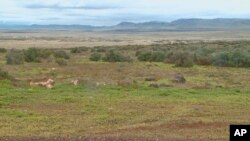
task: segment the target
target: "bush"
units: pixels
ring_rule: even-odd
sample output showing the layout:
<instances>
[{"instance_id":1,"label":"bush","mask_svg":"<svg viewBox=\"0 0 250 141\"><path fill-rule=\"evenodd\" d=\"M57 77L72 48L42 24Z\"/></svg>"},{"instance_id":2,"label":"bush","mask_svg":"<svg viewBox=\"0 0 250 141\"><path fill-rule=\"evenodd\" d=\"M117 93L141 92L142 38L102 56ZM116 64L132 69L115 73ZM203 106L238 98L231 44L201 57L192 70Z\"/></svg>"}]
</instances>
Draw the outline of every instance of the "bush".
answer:
<instances>
[{"instance_id":1,"label":"bush","mask_svg":"<svg viewBox=\"0 0 250 141\"><path fill-rule=\"evenodd\" d=\"M213 63L215 66L219 66L224 67L229 66L229 64L230 56L228 52L223 52L218 54L217 54L215 58Z\"/></svg>"},{"instance_id":2,"label":"bush","mask_svg":"<svg viewBox=\"0 0 250 141\"><path fill-rule=\"evenodd\" d=\"M25 60L27 62L41 62L39 54L39 50L35 48L30 48L24 52Z\"/></svg>"},{"instance_id":3,"label":"bush","mask_svg":"<svg viewBox=\"0 0 250 141\"><path fill-rule=\"evenodd\" d=\"M230 66L235 67L250 67L250 54L239 50L238 50L234 52L233 52L231 56L230 57Z\"/></svg>"},{"instance_id":4,"label":"bush","mask_svg":"<svg viewBox=\"0 0 250 141\"><path fill-rule=\"evenodd\" d=\"M214 58L214 62L213 64L217 66L226 67L250 67L250 54L239 50L237 50L233 52L222 52L216 55L215 60Z\"/></svg>"},{"instance_id":5,"label":"bush","mask_svg":"<svg viewBox=\"0 0 250 141\"><path fill-rule=\"evenodd\" d=\"M112 50L107 53L106 54L104 58L103 57L103 61L110 62L128 62L132 60L128 57L122 55L122 54L115 52Z\"/></svg>"},{"instance_id":6,"label":"bush","mask_svg":"<svg viewBox=\"0 0 250 141\"><path fill-rule=\"evenodd\" d=\"M66 60L62 58L58 58L57 57L56 62L59 66L66 66L68 64Z\"/></svg>"},{"instance_id":7,"label":"bush","mask_svg":"<svg viewBox=\"0 0 250 141\"><path fill-rule=\"evenodd\" d=\"M23 51L15 50L13 50L13 49L9 51L6 56L7 64L12 65L19 65L24 63L24 55Z\"/></svg>"},{"instance_id":8,"label":"bush","mask_svg":"<svg viewBox=\"0 0 250 141\"><path fill-rule=\"evenodd\" d=\"M4 48L0 48L0 53L6 53L8 51Z\"/></svg>"},{"instance_id":9,"label":"bush","mask_svg":"<svg viewBox=\"0 0 250 141\"><path fill-rule=\"evenodd\" d=\"M194 54L194 62L199 65L211 65L213 61L212 56L208 55L210 56L206 55L198 54Z\"/></svg>"},{"instance_id":10,"label":"bush","mask_svg":"<svg viewBox=\"0 0 250 141\"><path fill-rule=\"evenodd\" d=\"M153 52L151 56L151 60L149 61L156 62L163 62L165 59L166 58L165 53L161 52Z\"/></svg>"},{"instance_id":11,"label":"bush","mask_svg":"<svg viewBox=\"0 0 250 141\"><path fill-rule=\"evenodd\" d=\"M175 54L176 59L175 64L176 67L192 67L194 63L193 62L192 56L187 52L179 52Z\"/></svg>"},{"instance_id":12,"label":"bush","mask_svg":"<svg viewBox=\"0 0 250 141\"><path fill-rule=\"evenodd\" d=\"M81 53L82 51L82 49L78 47L74 47L76 48L72 48L71 51L70 49L71 53L76 53L74 54L78 53Z\"/></svg>"},{"instance_id":13,"label":"bush","mask_svg":"<svg viewBox=\"0 0 250 141\"><path fill-rule=\"evenodd\" d=\"M107 51L107 48L105 47L94 47L96 48L92 48L91 51L92 52L101 52L102 53Z\"/></svg>"},{"instance_id":14,"label":"bush","mask_svg":"<svg viewBox=\"0 0 250 141\"><path fill-rule=\"evenodd\" d=\"M52 53L52 51L47 49L40 49L34 48L30 48L24 52L25 60L27 62L40 62L43 60L41 59L45 59L49 58Z\"/></svg>"},{"instance_id":15,"label":"bush","mask_svg":"<svg viewBox=\"0 0 250 141\"><path fill-rule=\"evenodd\" d=\"M54 52L54 57L57 58L70 59L70 57L68 53L63 50L59 50Z\"/></svg>"},{"instance_id":16,"label":"bush","mask_svg":"<svg viewBox=\"0 0 250 141\"><path fill-rule=\"evenodd\" d=\"M39 56L43 59L47 59L50 58L53 53L51 49L41 49L39 52Z\"/></svg>"},{"instance_id":17,"label":"bush","mask_svg":"<svg viewBox=\"0 0 250 141\"><path fill-rule=\"evenodd\" d=\"M163 62L165 59L166 58L165 53L157 51L158 52L144 52L140 53L138 52L136 53L138 61L139 59L139 61L143 61L158 62Z\"/></svg>"},{"instance_id":18,"label":"bush","mask_svg":"<svg viewBox=\"0 0 250 141\"><path fill-rule=\"evenodd\" d=\"M142 53L137 53L137 59L140 61L150 61L151 59L151 53L149 52L146 52Z\"/></svg>"},{"instance_id":19,"label":"bush","mask_svg":"<svg viewBox=\"0 0 250 141\"><path fill-rule=\"evenodd\" d=\"M91 60L89 61L100 61L102 57L103 56L99 53L92 53L89 59Z\"/></svg>"},{"instance_id":20,"label":"bush","mask_svg":"<svg viewBox=\"0 0 250 141\"><path fill-rule=\"evenodd\" d=\"M4 71L0 68L0 80L8 80L12 79L12 75L11 77L8 72Z\"/></svg>"}]
</instances>

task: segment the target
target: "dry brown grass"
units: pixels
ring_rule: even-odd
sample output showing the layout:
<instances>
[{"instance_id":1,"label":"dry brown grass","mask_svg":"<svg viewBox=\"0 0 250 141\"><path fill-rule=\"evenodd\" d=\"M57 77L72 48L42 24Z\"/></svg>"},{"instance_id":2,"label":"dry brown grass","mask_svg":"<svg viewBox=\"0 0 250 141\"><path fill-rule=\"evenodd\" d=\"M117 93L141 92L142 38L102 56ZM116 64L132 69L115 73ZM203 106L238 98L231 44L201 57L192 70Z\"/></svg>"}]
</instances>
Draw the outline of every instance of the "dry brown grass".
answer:
<instances>
[{"instance_id":1,"label":"dry brown grass","mask_svg":"<svg viewBox=\"0 0 250 141\"><path fill-rule=\"evenodd\" d=\"M81 46L93 47L94 46L110 46L133 45L141 45L160 44L173 43L177 41L184 41L182 42L191 41L196 41L200 40L204 41L225 40L229 41L234 40L250 40L250 31L217 31L197 32L199 31L193 32L88 32L66 31L43 31L25 32L17 33L19 32L0 31L0 48L16 48L20 49L33 47L46 48L69 48Z\"/></svg>"}]
</instances>

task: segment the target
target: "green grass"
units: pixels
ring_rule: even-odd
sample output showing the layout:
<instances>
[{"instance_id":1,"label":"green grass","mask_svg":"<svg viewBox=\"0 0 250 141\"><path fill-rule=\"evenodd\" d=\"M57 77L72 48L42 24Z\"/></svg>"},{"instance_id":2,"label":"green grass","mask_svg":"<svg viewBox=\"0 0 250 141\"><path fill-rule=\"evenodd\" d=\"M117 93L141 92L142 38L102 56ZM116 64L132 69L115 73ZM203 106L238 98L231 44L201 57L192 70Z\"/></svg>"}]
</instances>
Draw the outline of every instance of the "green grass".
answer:
<instances>
[{"instance_id":1,"label":"green grass","mask_svg":"<svg viewBox=\"0 0 250 141\"><path fill-rule=\"evenodd\" d=\"M115 86L95 87L73 86L69 84L57 84L55 88L51 90L40 88L17 88L10 86L9 81L1 81L0 96L0 136L58 136L67 135L72 136L100 134L134 136L158 137L189 138L192 133L194 139L206 138L219 139L228 139L228 130L229 124L238 123L244 124L249 123L250 116L249 112L250 106L250 88L234 89L235 88L225 89L221 88L215 89L198 90L187 88L164 88L158 89L141 86L134 88L119 87Z\"/></svg>"}]
</instances>

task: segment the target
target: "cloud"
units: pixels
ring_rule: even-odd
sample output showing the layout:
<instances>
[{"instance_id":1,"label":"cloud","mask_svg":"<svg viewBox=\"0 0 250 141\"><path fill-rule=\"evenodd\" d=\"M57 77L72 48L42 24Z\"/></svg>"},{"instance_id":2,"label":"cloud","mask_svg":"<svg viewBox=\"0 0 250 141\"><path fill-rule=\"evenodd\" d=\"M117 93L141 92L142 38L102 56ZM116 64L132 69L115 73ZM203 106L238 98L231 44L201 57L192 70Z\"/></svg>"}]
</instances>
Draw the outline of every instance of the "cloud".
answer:
<instances>
[{"instance_id":1,"label":"cloud","mask_svg":"<svg viewBox=\"0 0 250 141\"><path fill-rule=\"evenodd\" d=\"M180 18L250 18L249 0L203 0L205 1L197 0L122 0L53 0L5 0L0 0L0 21L21 21L34 24L81 24L104 25L116 24L122 21L141 22L153 20L154 21L171 21Z\"/></svg>"},{"instance_id":2,"label":"cloud","mask_svg":"<svg viewBox=\"0 0 250 141\"><path fill-rule=\"evenodd\" d=\"M36 4L33 4L25 6L25 8L34 9L46 9L61 10L68 10L68 9L72 10L74 9L79 10L77 9L82 10L80 9L85 10L101 10L116 9L120 8L122 7L108 6L103 5L105 6L62 6L58 4L48 5Z\"/></svg>"}]
</instances>

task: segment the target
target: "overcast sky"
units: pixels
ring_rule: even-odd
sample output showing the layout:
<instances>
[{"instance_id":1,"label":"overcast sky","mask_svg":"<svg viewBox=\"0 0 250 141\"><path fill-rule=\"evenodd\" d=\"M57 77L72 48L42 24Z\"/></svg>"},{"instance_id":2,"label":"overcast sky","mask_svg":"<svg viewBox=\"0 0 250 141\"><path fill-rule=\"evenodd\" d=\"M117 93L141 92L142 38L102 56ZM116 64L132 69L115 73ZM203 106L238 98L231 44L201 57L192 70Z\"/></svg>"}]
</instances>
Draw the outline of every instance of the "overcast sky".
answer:
<instances>
[{"instance_id":1,"label":"overcast sky","mask_svg":"<svg viewBox=\"0 0 250 141\"><path fill-rule=\"evenodd\" d=\"M170 21L181 18L250 18L250 0L0 0L0 23L12 23L35 24L71 24L94 25L111 25L116 24L122 21L138 22L153 21Z\"/></svg>"}]
</instances>

